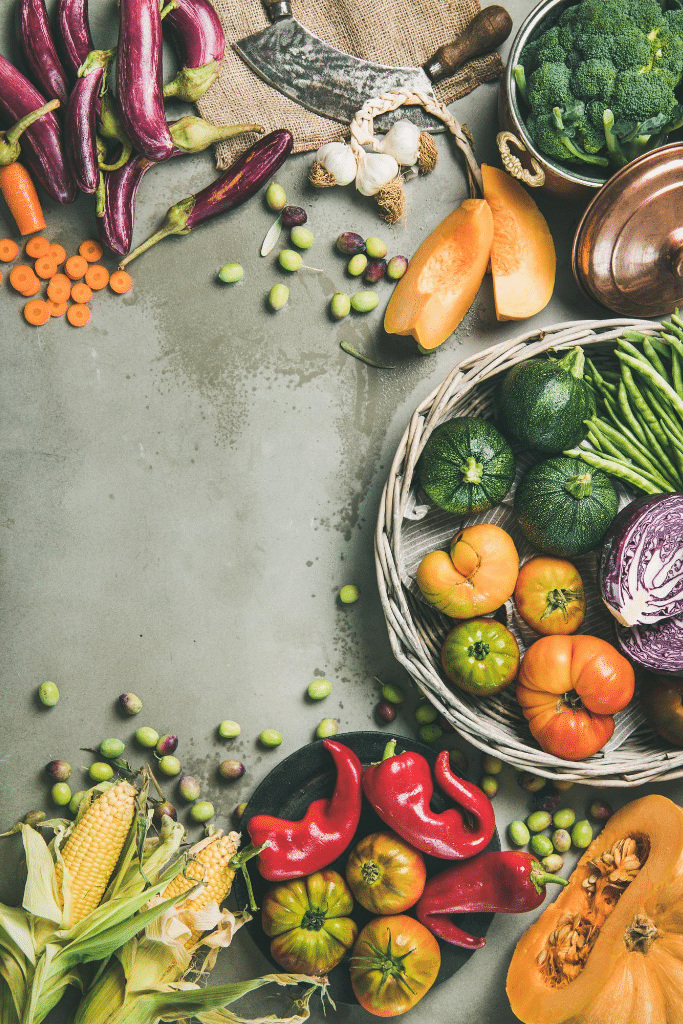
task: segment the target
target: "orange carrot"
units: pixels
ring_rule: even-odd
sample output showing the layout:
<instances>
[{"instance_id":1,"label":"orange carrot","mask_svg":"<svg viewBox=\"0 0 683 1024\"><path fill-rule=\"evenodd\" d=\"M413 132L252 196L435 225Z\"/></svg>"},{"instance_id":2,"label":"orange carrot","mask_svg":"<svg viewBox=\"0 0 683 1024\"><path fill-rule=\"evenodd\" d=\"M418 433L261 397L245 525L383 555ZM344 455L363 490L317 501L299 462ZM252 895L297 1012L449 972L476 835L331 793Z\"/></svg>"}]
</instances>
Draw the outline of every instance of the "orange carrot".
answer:
<instances>
[{"instance_id":1,"label":"orange carrot","mask_svg":"<svg viewBox=\"0 0 683 1024\"><path fill-rule=\"evenodd\" d=\"M52 243L50 246L50 250L49 254L56 263L59 266L66 261L66 251L63 246L57 243Z\"/></svg>"},{"instance_id":2,"label":"orange carrot","mask_svg":"<svg viewBox=\"0 0 683 1024\"><path fill-rule=\"evenodd\" d=\"M91 314L88 305L81 303L76 303L67 308L67 319L72 326L79 327L85 326L89 322Z\"/></svg>"},{"instance_id":3,"label":"orange carrot","mask_svg":"<svg viewBox=\"0 0 683 1024\"><path fill-rule=\"evenodd\" d=\"M57 271L57 264L50 255L46 255L35 260L34 267L35 272L38 277L44 280L48 279L55 275Z\"/></svg>"},{"instance_id":4,"label":"orange carrot","mask_svg":"<svg viewBox=\"0 0 683 1024\"><path fill-rule=\"evenodd\" d=\"M28 323L35 326L39 326L47 323L50 318L50 310L47 303L41 299L31 299L24 305L24 316Z\"/></svg>"},{"instance_id":5,"label":"orange carrot","mask_svg":"<svg viewBox=\"0 0 683 1024\"><path fill-rule=\"evenodd\" d=\"M42 210L34 184L26 168L16 161L4 166L0 166L0 190L15 221L21 235L26 235L45 228L45 222Z\"/></svg>"},{"instance_id":6,"label":"orange carrot","mask_svg":"<svg viewBox=\"0 0 683 1024\"><path fill-rule=\"evenodd\" d=\"M81 280L85 274L88 267L87 261L79 255L75 255L67 258L65 265L65 274L72 280Z\"/></svg>"},{"instance_id":7,"label":"orange carrot","mask_svg":"<svg viewBox=\"0 0 683 1024\"><path fill-rule=\"evenodd\" d=\"M78 282L71 287L71 298L77 303L88 303L92 298L92 290L86 283Z\"/></svg>"},{"instance_id":8,"label":"orange carrot","mask_svg":"<svg viewBox=\"0 0 683 1024\"><path fill-rule=\"evenodd\" d=\"M103 256L103 246L96 240L89 239L82 242L79 246L79 254L90 263L96 263Z\"/></svg>"},{"instance_id":9,"label":"orange carrot","mask_svg":"<svg viewBox=\"0 0 683 1024\"><path fill-rule=\"evenodd\" d=\"M47 294L49 298L57 302L64 302L69 298L71 291L71 281L65 274L57 273L49 280L47 287Z\"/></svg>"},{"instance_id":10,"label":"orange carrot","mask_svg":"<svg viewBox=\"0 0 683 1024\"><path fill-rule=\"evenodd\" d=\"M25 296L35 295L40 290L40 282L31 267L23 264L17 264L11 269L9 277L10 284L14 290Z\"/></svg>"},{"instance_id":11,"label":"orange carrot","mask_svg":"<svg viewBox=\"0 0 683 1024\"><path fill-rule=\"evenodd\" d=\"M91 264L88 268L85 274L85 282L94 290L99 290L105 287L109 280L109 272L105 267L99 264Z\"/></svg>"},{"instance_id":12,"label":"orange carrot","mask_svg":"<svg viewBox=\"0 0 683 1024\"><path fill-rule=\"evenodd\" d=\"M51 317L57 317L62 316L66 313L67 307L66 301L57 301L49 297L46 301Z\"/></svg>"},{"instance_id":13,"label":"orange carrot","mask_svg":"<svg viewBox=\"0 0 683 1024\"><path fill-rule=\"evenodd\" d=\"M129 291L132 286L132 277L125 271L121 270L117 270L110 275L109 284L110 288L116 293L123 294Z\"/></svg>"},{"instance_id":14,"label":"orange carrot","mask_svg":"<svg viewBox=\"0 0 683 1024\"><path fill-rule=\"evenodd\" d=\"M0 261L5 262L10 262L17 258L18 252L18 246L14 240L8 238L0 239Z\"/></svg>"},{"instance_id":15,"label":"orange carrot","mask_svg":"<svg viewBox=\"0 0 683 1024\"><path fill-rule=\"evenodd\" d=\"M49 254L50 247L50 243L44 236L36 235L27 241L25 248L26 254L34 259L43 257Z\"/></svg>"}]
</instances>

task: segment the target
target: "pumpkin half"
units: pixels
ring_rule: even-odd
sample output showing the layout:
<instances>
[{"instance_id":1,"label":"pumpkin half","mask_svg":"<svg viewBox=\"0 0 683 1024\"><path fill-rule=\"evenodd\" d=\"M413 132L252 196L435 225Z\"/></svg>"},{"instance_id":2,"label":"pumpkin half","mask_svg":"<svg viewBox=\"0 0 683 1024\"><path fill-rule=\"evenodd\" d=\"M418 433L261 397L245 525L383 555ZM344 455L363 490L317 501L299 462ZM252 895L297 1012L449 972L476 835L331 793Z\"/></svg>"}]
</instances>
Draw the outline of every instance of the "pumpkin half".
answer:
<instances>
[{"instance_id":1,"label":"pumpkin half","mask_svg":"<svg viewBox=\"0 0 683 1024\"><path fill-rule=\"evenodd\" d=\"M513 1013L525 1024L680 1024L683 1020L683 811L664 796L652 795L633 801L613 815L582 856L566 887L519 940L507 975L507 992Z\"/></svg>"}]
</instances>

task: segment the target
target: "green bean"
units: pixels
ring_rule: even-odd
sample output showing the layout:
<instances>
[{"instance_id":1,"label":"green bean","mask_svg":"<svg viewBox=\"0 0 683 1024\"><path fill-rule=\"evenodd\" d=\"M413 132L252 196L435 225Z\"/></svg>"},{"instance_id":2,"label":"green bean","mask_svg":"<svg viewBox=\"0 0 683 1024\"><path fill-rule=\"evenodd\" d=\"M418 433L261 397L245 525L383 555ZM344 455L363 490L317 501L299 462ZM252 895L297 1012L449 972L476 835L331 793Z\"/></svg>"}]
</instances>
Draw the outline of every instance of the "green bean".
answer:
<instances>
[{"instance_id":1,"label":"green bean","mask_svg":"<svg viewBox=\"0 0 683 1024\"><path fill-rule=\"evenodd\" d=\"M683 400L673 389L649 364L645 363L641 360L637 360L625 352L617 352L617 355L621 362L635 369L667 397L671 403L677 410L682 417L683 415Z\"/></svg>"},{"instance_id":2,"label":"green bean","mask_svg":"<svg viewBox=\"0 0 683 1024\"><path fill-rule=\"evenodd\" d=\"M592 468L599 469L628 483L647 494L653 494L662 493L662 488L626 464L617 462L591 450L581 447L578 451L574 449L563 452L566 456L580 459ZM674 493L672 490L667 493Z\"/></svg>"},{"instance_id":3,"label":"green bean","mask_svg":"<svg viewBox=\"0 0 683 1024\"><path fill-rule=\"evenodd\" d=\"M683 446L679 447L679 445L673 437L671 437L671 444L670 446L673 454L673 458L677 468L677 481L679 488L683 487ZM666 422L663 422L663 427L668 434L670 430Z\"/></svg>"},{"instance_id":4,"label":"green bean","mask_svg":"<svg viewBox=\"0 0 683 1024\"><path fill-rule=\"evenodd\" d=\"M618 403L611 399L606 405L606 411L619 433L624 435L628 440L634 443L641 444L639 439L629 425L626 425Z\"/></svg>"},{"instance_id":5,"label":"green bean","mask_svg":"<svg viewBox=\"0 0 683 1024\"><path fill-rule=\"evenodd\" d=\"M603 395L611 395L613 390L613 386L608 384L590 359L586 359L585 365L589 372L590 377L592 378L591 382L594 388Z\"/></svg>"},{"instance_id":6,"label":"green bean","mask_svg":"<svg viewBox=\"0 0 683 1024\"><path fill-rule=\"evenodd\" d=\"M654 466L651 453L636 443L630 442L609 424L597 422L593 420L591 426L598 439L598 447L609 450L619 461L625 457L636 463L647 473L664 485L676 483L674 473L674 479L668 478L666 473L662 471L666 467Z\"/></svg>"},{"instance_id":7,"label":"green bean","mask_svg":"<svg viewBox=\"0 0 683 1024\"><path fill-rule=\"evenodd\" d=\"M645 435L641 425L630 406L627 389L622 378L619 385L618 394L618 401L619 407L624 417L634 433L641 442L645 442Z\"/></svg>"},{"instance_id":8,"label":"green bean","mask_svg":"<svg viewBox=\"0 0 683 1024\"><path fill-rule=\"evenodd\" d=\"M650 380L643 371L643 364L632 359L625 352L617 353L619 358L626 361L623 370L623 379L630 397L633 401L637 415L640 414L641 424L644 428L646 436L646 443L651 444L653 436L661 443L666 443L666 438L654 414L648 405L631 372L631 365L635 364L634 368L646 379ZM659 378L666 387L666 382Z\"/></svg>"},{"instance_id":9,"label":"green bean","mask_svg":"<svg viewBox=\"0 0 683 1024\"><path fill-rule=\"evenodd\" d=\"M672 352L672 368L673 384L676 391L680 397L683 397L683 382L682 359L678 352L674 349Z\"/></svg>"},{"instance_id":10,"label":"green bean","mask_svg":"<svg viewBox=\"0 0 683 1024\"><path fill-rule=\"evenodd\" d=\"M672 333L668 333L668 331L662 331L662 336L669 341L672 360L672 367L673 385L676 392L679 396L683 398L683 374L681 370L681 364L683 360L683 334L674 323L666 323L662 326L669 328Z\"/></svg>"},{"instance_id":11,"label":"green bean","mask_svg":"<svg viewBox=\"0 0 683 1024\"><path fill-rule=\"evenodd\" d=\"M671 380L668 373L661 360L650 339L645 337L643 341L643 352L660 375L670 384Z\"/></svg>"},{"instance_id":12,"label":"green bean","mask_svg":"<svg viewBox=\"0 0 683 1024\"><path fill-rule=\"evenodd\" d=\"M683 424L672 417L667 409L663 406L655 392L649 387L646 393L646 399L655 413L659 416L663 429L665 421L682 444L683 442Z\"/></svg>"}]
</instances>

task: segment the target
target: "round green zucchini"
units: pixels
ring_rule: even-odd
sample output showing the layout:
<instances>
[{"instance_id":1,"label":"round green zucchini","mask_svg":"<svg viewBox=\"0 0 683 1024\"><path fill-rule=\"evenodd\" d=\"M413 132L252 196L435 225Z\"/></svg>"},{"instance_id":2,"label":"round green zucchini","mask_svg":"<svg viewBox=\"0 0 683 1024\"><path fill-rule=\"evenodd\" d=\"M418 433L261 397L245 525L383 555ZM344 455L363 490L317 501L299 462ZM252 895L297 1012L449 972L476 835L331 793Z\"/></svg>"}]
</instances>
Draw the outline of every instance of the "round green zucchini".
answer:
<instances>
[{"instance_id":1,"label":"round green zucchini","mask_svg":"<svg viewBox=\"0 0 683 1024\"><path fill-rule=\"evenodd\" d=\"M591 418L595 411L594 395L590 387L583 379L585 358L583 350L578 345L559 360L534 358L518 363L507 372L498 387L494 397L495 419L500 430L508 437L536 451L546 454L556 454L574 447L587 435L587 428L583 420Z\"/></svg>"},{"instance_id":2,"label":"round green zucchini","mask_svg":"<svg viewBox=\"0 0 683 1024\"><path fill-rule=\"evenodd\" d=\"M559 457L539 462L530 468L518 485L514 501L515 514L521 530L530 543L542 552L565 557L583 554L600 544L618 509L618 495L607 474L589 467L580 460L564 457Z\"/></svg>"},{"instance_id":3,"label":"round green zucchini","mask_svg":"<svg viewBox=\"0 0 683 1024\"><path fill-rule=\"evenodd\" d=\"M509 444L498 430L488 421L472 417L456 417L437 426L426 443L417 465L417 474L420 485L432 502L442 509L456 514L467 515L485 511L502 501L511 486L515 471L514 457Z\"/></svg>"}]
</instances>

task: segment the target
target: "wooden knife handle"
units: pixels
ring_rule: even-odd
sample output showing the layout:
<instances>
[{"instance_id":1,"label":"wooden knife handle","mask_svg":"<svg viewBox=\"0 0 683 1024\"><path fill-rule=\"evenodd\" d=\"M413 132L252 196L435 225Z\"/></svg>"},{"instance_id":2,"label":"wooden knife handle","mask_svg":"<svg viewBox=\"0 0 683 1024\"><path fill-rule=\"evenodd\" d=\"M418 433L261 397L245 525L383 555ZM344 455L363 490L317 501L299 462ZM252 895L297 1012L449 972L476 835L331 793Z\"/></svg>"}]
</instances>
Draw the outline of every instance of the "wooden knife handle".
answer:
<instances>
[{"instance_id":1,"label":"wooden knife handle","mask_svg":"<svg viewBox=\"0 0 683 1024\"><path fill-rule=\"evenodd\" d=\"M502 6L492 5L480 11L463 31L453 42L441 46L422 67L432 81L436 82L452 74L465 63L473 58L489 52L506 40L512 30L512 18Z\"/></svg>"},{"instance_id":2,"label":"wooden knife handle","mask_svg":"<svg viewBox=\"0 0 683 1024\"><path fill-rule=\"evenodd\" d=\"M264 5L271 20L276 21L285 18L292 17L290 0L263 0Z\"/></svg>"}]
</instances>

